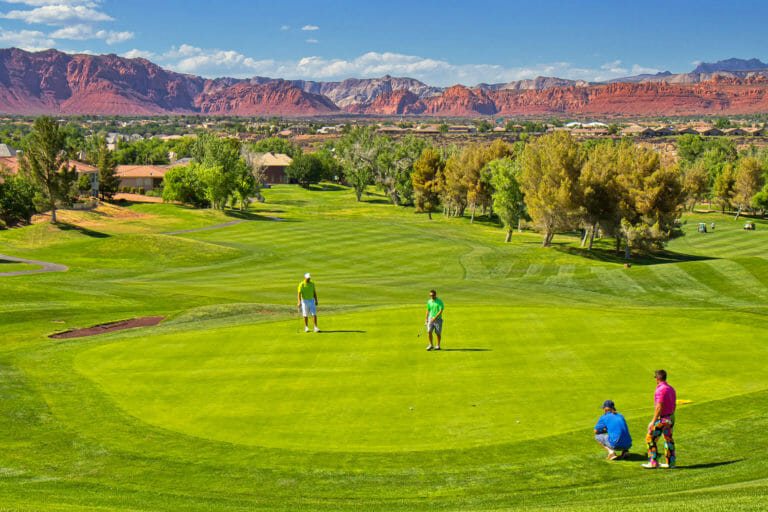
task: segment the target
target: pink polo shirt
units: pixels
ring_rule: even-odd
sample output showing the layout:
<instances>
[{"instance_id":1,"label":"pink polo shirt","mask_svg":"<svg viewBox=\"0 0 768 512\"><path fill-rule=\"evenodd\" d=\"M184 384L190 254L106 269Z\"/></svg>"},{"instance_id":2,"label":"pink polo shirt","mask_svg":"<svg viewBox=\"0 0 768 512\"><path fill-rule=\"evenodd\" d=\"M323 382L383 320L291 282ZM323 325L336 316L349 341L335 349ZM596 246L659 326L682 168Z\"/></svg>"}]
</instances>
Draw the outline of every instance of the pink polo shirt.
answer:
<instances>
[{"instance_id":1,"label":"pink polo shirt","mask_svg":"<svg viewBox=\"0 0 768 512\"><path fill-rule=\"evenodd\" d=\"M667 416L672 414L675 412L676 404L676 392L670 385L663 381L657 385L655 392L655 405L662 401L662 407L660 413L661 416Z\"/></svg>"}]
</instances>

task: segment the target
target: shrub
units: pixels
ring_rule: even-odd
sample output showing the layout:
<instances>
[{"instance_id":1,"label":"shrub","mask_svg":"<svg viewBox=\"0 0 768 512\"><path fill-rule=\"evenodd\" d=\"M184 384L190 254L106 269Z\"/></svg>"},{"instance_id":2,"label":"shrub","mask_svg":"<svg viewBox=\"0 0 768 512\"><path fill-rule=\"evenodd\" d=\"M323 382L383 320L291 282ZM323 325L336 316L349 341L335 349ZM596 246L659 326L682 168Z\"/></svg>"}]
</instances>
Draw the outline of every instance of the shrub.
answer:
<instances>
[{"instance_id":1,"label":"shrub","mask_svg":"<svg viewBox=\"0 0 768 512\"><path fill-rule=\"evenodd\" d=\"M138 190L138 194L143 195L145 195L145 188L143 187L139 187Z\"/></svg>"},{"instance_id":2,"label":"shrub","mask_svg":"<svg viewBox=\"0 0 768 512\"><path fill-rule=\"evenodd\" d=\"M135 194L137 193L137 189L134 187L130 187L130 192L131 194Z\"/></svg>"}]
</instances>

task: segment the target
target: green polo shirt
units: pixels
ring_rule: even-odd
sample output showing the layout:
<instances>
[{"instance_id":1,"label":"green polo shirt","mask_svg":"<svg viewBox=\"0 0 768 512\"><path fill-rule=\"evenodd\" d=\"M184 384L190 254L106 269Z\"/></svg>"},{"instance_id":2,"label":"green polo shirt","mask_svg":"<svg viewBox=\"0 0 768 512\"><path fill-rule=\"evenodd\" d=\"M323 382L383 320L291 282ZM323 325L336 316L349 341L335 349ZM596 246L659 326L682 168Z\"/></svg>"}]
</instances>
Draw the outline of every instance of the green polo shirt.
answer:
<instances>
[{"instance_id":1,"label":"green polo shirt","mask_svg":"<svg viewBox=\"0 0 768 512\"><path fill-rule=\"evenodd\" d=\"M437 314L443 309L444 309L444 305L443 301L438 298L434 299L430 299L427 303L427 308L429 312L429 316L430 320L434 319ZM439 317L442 318L442 315Z\"/></svg>"},{"instance_id":2,"label":"green polo shirt","mask_svg":"<svg viewBox=\"0 0 768 512\"><path fill-rule=\"evenodd\" d=\"M305 281L301 281L298 287L298 291L301 296L302 300L307 300L314 299L315 291L315 284L311 281L307 282Z\"/></svg>"}]
</instances>

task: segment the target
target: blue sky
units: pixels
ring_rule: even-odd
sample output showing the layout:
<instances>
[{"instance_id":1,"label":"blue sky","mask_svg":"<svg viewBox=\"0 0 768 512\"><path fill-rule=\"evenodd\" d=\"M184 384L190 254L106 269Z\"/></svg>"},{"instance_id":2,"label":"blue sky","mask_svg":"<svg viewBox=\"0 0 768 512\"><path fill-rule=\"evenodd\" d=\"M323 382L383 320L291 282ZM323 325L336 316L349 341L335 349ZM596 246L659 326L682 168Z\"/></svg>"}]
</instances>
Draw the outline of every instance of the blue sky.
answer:
<instances>
[{"instance_id":1,"label":"blue sky","mask_svg":"<svg viewBox=\"0 0 768 512\"><path fill-rule=\"evenodd\" d=\"M731 57L768 59L765 31L768 9L767 1L653 1L638 2L576 1L442 1L422 0L378 2L317 1L201 0L0 0L0 46L36 50L53 47L66 52L113 53L130 57L143 56L169 69L210 77L224 76L245 77L259 75L292 79L337 80L350 77L409 76L436 85L495 83L544 76L591 80L601 80L645 72L689 72L698 61L714 61Z\"/></svg>"}]
</instances>

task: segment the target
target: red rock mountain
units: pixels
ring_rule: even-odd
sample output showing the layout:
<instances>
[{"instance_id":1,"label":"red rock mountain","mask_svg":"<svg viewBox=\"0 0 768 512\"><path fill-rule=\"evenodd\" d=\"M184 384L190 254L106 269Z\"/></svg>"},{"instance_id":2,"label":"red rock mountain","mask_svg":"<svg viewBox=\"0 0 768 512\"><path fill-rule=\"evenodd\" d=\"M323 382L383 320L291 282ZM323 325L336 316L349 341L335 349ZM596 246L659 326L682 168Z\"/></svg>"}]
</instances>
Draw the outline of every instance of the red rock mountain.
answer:
<instances>
[{"instance_id":1,"label":"red rock mountain","mask_svg":"<svg viewBox=\"0 0 768 512\"><path fill-rule=\"evenodd\" d=\"M247 83L239 83L229 87L200 95L195 101L195 106L203 113L223 115L254 116L275 114L293 116L308 116L325 115L338 112L339 108L329 99L324 96L304 92L296 86L286 81L279 80L261 84L254 85Z\"/></svg>"},{"instance_id":2,"label":"red rock mountain","mask_svg":"<svg viewBox=\"0 0 768 512\"><path fill-rule=\"evenodd\" d=\"M0 114L100 114L145 115L187 113L252 116L257 115L319 116L340 113L339 104L346 112L362 115L486 116L561 115L659 115L744 114L768 112L768 80L761 71L727 72L712 75L709 81L665 81L666 75L641 82L618 82L606 84L586 84L552 79L532 81L529 87L505 85L469 88L458 85L445 89L433 88L412 79L388 77L325 83L275 80L256 77L250 80L227 78L209 79L168 71L144 59L128 59L112 55L71 55L54 50L32 53L13 48L0 50ZM332 93L333 99L314 91ZM541 89L548 84L559 85Z\"/></svg>"},{"instance_id":3,"label":"red rock mountain","mask_svg":"<svg viewBox=\"0 0 768 512\"><path fill-rule=\"evenodd\" d=\"M358 104L347 107L348 111L359 114L388 115L420 114L438 116L484 116L491 115L514 116L553 114L628 115L648 115L748 114L768 111L768 78L756 76L744 79L734 78L716 78L712 81L693 84L669 84L665 82L615 83L582 87L571 86L537 90L505 90L487 91L457 86L447 89L443 94L419 100L396 91L367 104Z\"/></svg>"}]
</instances>

